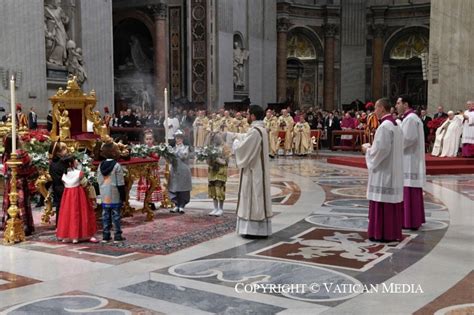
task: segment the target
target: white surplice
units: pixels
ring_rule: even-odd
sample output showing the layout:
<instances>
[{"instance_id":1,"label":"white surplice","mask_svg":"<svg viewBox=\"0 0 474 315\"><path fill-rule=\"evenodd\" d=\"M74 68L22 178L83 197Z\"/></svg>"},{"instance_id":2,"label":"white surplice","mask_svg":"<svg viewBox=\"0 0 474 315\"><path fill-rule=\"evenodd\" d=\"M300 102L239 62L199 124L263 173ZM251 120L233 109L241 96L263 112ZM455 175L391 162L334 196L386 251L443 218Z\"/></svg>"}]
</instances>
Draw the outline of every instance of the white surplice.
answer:
<instances>
[{"instance_id":1,"label":"white surplice","mask_svg":"<svg viewBox=\"0 0 474 315\"><path fill-rule=\"evenodd\" d=\"M437 129L436 133L436 137L432 152L431 154L434 156L447 157L453 157L457 156L459 149L462 131L462 123L463 119L462 116L457 115L451 120L447 120Z\"/></svg>"},{"instance_id":2,"label":"white surplice","mask_svg":"<svg viewBox=\"0 0 474 315\"><path fill-rule=\"evenodd\" d=\"M237 137L234 144L234 148L237 166L240 170L240 179L237 212L238 219L237 224L237 233L243 235L257 235L262 236L271 235L272 204L270 190L270 169L268 157L269 153L268 140L268 136L263 121L254 121L246 134L232 134Z\"/></svg>"},{"instance_id":3,"label":"white surplice","mask_svg":"<svg viewBox=\"0 0 474 315\"><path fill-rule=\"evenodd\" d=\"M463 128L462 140L462 144L474 144L474 111L469 112L468 110L463 113L466 115L468 115L469 119L465 119L464 121Z\"/></svg>"},{"instance_id":4,"label":"white surplice","mask_svg":"<svg viewBox=\"0 0 474 315\"><path fill-rule=\"evenodd\" d=\"M406 115L401 124L401 128L403 133L403 161L404 183L404 187L413 187L422 188L426 181L425 145L424 130L422 120L414 113Z\"/></svg>"},{"instance_id":5,"label":"white surplice","mask_svg":"<svg viewBox=\"0 0 474 315\"><path fill-rule=\"evenodd\" d=\"M403 148L403 137L402 132L399 126L393 124L390 120L386 120L377 128L372 146L367 149L365 157L369 173L367 192L367 199L372 201L392 203L399 203L403 201L403 181L402 162L403 156L402 152Z\"/></svg>"}]
</instances>

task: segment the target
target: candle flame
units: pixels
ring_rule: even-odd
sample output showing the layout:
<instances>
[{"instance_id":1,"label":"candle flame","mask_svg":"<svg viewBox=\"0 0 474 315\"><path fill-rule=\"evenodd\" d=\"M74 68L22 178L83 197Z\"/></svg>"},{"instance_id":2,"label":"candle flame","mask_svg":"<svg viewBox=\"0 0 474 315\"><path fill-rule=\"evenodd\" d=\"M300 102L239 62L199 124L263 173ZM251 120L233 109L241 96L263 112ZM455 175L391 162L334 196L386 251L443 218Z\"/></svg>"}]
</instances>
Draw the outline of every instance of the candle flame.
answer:
<instances>
[{"instance_id":1,"label":"candle flame","mask_svg":"<svg viewBox=\"0 0 474 315\"><path fill-rule=\"evenodd\" d=\"M15 76L13 73L11 76L11 80L14 81L15 80Z\"/></svg>"}]
</instances>

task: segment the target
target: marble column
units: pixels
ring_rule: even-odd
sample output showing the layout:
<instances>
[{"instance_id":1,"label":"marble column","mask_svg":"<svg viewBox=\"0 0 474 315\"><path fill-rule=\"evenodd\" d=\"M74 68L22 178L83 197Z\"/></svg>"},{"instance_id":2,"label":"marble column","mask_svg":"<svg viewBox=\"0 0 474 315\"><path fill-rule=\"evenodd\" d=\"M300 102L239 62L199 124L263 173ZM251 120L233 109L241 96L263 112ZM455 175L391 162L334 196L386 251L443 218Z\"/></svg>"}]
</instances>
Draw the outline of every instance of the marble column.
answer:
<instances>
[{"instance_id":1,"label":"marble column","mask_svg":"<svg viewBox=\"0 0 474 315\"><path fill-rule=\"evenodd\" d=\"M385 25L377 24L373 26L373 50L372 57L373 55L372 76L372 99L374 102L383 96L383 57L384 41Z\"/></svg>"},{"instance_id":2,"label":"marble column","mask_svg":"<svg viewBox=\"0 0 474 315\"><path fill-rule=\"evenodd\" d=\"M155 109L164 110L164 89L169 88L167 71L168 73L168 67L167 48L168 48L166 32L167 32L167 26L168 6L165 4L161 3L151 7L154 19L154 61L155 83L155 90L156 100Z\"/></svg>"},{"instance_id":3,"label":"marble column","mask_svg":"<svg viewBox=\"0 0 474 315\"><path fill-rule=\"evenodd\" d=\"M323 96L324 102L323 107L327 110L334 110L335 108L334 100L335 86L335 73L334 69L335 55L335 36L337 32L337 25L331 24L325 24L323 28L325 36L324 59L324 85Z\"/></svg>"},{"instance_id":4,"label":"marble column","mask_svg":"<svg viewBox=\"0 0 474 315\"><path fill-rule=\"evenodd\" d=\"M279 18L277 21L277 102L284 102L287 100L287 96L286 92L287 84L287 35L290 24L288 18Z\"/></svg>"}]
</instances>

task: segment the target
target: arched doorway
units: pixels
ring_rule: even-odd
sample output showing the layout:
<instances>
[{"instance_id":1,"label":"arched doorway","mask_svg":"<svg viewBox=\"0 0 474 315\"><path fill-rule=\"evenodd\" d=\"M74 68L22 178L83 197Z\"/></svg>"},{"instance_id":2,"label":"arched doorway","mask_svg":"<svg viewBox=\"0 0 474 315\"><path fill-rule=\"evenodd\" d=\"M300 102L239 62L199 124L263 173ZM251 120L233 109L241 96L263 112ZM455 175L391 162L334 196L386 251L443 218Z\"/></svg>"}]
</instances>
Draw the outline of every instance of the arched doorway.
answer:
<instances>
[{"instance_id":1,"label":"arched doorway","mask_svg":"<svg viewBox=\"0 0 474 315\"><path fill-rule=\"evenodd\" d=\"M144 23L137 19L133 18L127 18L120 21L114 28L114 82L116 111L122 110L126 108L140 109L144 111L153 111L155 100L154 86L153 39L148 27Z\"/></svg>"},{"instance_id":2,"label":"arched doorway","mask_svg":"<svg viewBox=\"0 0 474 315\"><path fill-rule=\"evenodd\" d=\"M289 103L293 109L301 109L313 106L319 103L320 93L318 93L319 89L318 78L319 69L318 58L321 49L320 45L315 46L314 42L318 42L316 38L305 29L300 28L296 28L289 31L287 42L287 98Z\"/></svg>"},{"instance_id":3,"label":"arched doorway","mask_svg":"<svg viewBox=\"0 0 474 315\"><path fill-rule=\"evenodd\" d=\"M409 94L416 106L426 106L427 102L427 82L423 78L423 72L421 59L423 54L427 54L429 46L429 30L421 27L412 27L399 32L392 37L387 44L385 49L384 56L385 85L388 96L394 101L401 94Z\"/></svg>"}]
</instances>

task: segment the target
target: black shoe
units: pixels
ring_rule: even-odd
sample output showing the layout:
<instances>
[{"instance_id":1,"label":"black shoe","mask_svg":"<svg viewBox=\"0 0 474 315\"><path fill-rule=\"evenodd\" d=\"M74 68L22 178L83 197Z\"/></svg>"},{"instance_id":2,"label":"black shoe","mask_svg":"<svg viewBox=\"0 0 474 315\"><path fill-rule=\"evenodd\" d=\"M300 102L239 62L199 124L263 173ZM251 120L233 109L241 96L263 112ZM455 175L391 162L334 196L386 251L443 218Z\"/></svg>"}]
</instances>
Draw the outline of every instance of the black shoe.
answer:
<instances>
[{"instance_id":1,"label":"black shoe","mask_svg":"<svg viewBox=\"0 0 474 315\"><path fill-rule=\"evenodd\" d=\"M112 240L111 239L109 236L108 238L104 237L103 238L101 242L102 243L108 243Z\"/></svg>"},{"instance_id":2,"label":"black shoe","mask_svg":"<svg viewBox=\"0 0 474 315\"><path fill-rule=\"evenodd\" d=\"M122 242L126 240L127 239L121 236L116 236L118 237L114 237L114 243L117 243Z\"/></svg>"},{"instance_id":3,"label":"black shoe","mask_svg":"<svg viewBox=\"0 0 474 315\"><path fill-rule=\"evenodd\" d=\"M273 155L269 155L270 158L273 159L276 157Z\"/></svg>"},{"instance_id":4,"label":"black shoe","mask_svg":"<svg viewBox=\"0 0 474 315\"><path fill-rule=\"evenodd\" d=\"M154 203L149 203L148 206L149 206L151 210L156 210L156 207Z\"/></svg>"},{"instance_id":5,"label":"black shoe","mask_svg":"<svg viewBox=\"0 0 474 315\"><path fill-rule=\"evenodd\" d=\"M245 234L247 235L240 235L244 238L249 239L266 239L270 236L266 235L249 235Z\"/></svg>"}]
</instances>

